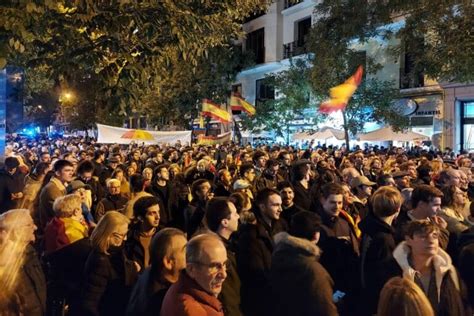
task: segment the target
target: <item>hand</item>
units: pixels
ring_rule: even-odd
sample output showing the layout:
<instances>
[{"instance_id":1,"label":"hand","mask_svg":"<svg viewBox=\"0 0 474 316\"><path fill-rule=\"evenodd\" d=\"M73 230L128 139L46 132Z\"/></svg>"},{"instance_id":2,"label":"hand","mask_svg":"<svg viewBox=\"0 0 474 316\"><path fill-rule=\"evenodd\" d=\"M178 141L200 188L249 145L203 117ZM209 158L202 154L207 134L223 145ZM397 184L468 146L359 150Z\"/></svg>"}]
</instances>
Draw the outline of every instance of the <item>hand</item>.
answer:
<instances>
[{"instance_id":1,"label":"hand","mask_svg":"<svg viewBox=\"0 0 474 316\"><path fill-rule=\"evenodd\" d=\"M447 222L441 217L436 215L432 217L432 221L438 226L444 229L446 229L448 225Z\"/></svg>"},{"instance_id":2,"label":"hand","mask_svg":"<svg viewBox=\"0 0 474 316\"><path fill-rule=\"evenodd\" d=\"M132 262L134 263L136 270L136 272L140 272L141 268L141 266L135 261Z\"/></svg>"}]
</instances>

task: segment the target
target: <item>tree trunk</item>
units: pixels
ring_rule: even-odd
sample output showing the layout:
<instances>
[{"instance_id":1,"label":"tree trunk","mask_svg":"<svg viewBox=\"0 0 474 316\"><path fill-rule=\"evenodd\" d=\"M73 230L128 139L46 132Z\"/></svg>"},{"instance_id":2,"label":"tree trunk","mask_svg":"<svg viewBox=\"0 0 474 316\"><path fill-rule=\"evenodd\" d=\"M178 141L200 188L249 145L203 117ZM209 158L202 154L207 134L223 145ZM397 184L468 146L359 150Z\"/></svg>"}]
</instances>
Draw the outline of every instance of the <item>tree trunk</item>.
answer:
<instances>
[{"instance_id":1,"label":"tree trunk","mask_svg":"<svg viewBox=\"0 0 474 316\"><path fill-rule=\"evenodd\" d=\"M345 140L347 152L348 151L350 150L349 132L347 120L347 117L344 111L342 111L343 119L343 125Z\"/></svg>"}]
</instances>

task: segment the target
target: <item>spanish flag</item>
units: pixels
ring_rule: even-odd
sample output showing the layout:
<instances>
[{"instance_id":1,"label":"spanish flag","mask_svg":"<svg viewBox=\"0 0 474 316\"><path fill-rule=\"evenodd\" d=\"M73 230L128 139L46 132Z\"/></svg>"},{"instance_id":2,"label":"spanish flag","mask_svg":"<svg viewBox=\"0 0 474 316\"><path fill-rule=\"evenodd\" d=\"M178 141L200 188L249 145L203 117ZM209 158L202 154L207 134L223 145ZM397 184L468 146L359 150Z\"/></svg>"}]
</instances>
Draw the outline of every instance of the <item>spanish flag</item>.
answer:
<instances>
[{"instance_id":1,"label":"spanish flag","mask_svg":"<svg viewBox=\"0 0 474 316\"><path fill-rule=\"evenodd\" d=\"M211 136L199 135L198 138L197 144L200 145L212 145L230 143L231 139L231 132L227 132L216 136Z\"/></svg>"},{"instance_id":2,"label":"spanish flag","mask_svg":"<svg viewBox=\"0 0 474 316\"><path fill-rule=\"evenodd\" d=\"M228 123L232 122L232 118L231 114L227 111L223 109L220 108L220 106L207 99L203 99L201 116L205 116L210 117L219 121L223 123Z\"/></svg>"},{"instance_id":3,"label":"spanish flag","mask_svg":"<svg viewBox=\"0 0 474 316\"><path fill-rule=\"evenodd\" d=\"M230 101L232 111L242 111L246 112L249 116L251 116L255 115L256 111L255 107L251 104L238 95L232 93Z\"/></svg>"},{"instance_id":4,"label":"spanish flag","mask_svg":"<svg viewBox=\"0 0 474 316\"><path fill-rule=\"evenodd\" d=\"M344 110L349 100L357 89L361 82L363 73L363 67L359 66L356 72L342 84L339 85L330 89L330 99L324 102L320 105L319 110L322 113L329 113L334 112L340 110Z\"/></svg>"}]
</instances>

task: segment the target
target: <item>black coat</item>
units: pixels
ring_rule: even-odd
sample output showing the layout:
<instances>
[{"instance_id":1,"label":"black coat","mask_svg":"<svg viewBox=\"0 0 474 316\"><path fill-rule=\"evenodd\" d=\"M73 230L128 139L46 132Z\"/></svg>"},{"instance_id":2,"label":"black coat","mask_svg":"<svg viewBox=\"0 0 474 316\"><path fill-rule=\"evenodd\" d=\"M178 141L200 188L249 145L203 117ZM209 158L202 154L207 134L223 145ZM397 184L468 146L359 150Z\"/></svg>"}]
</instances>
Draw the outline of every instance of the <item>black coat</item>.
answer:
<instances>
[{"instance_id":1,"label":"black coat","mask_svg":"<svg viewBox=\"0 0 474 316\"><path fill-rule=\"evenodd\" d=\"M143 246L140 241L140 234L138 230L138 225L137 227L133 227L129 230L127 238L125 242L125 251L127 258L138 263L140 265L141 269L145 269L145 250ZM157 228L154 234L155 234L160 230ZM152 236L150 242L151 242Z\"/></svg>"},{"instance_id":2,"label":"black coat","mask_svg":"<svg viewBox=\"0 0 474 316\"><path fill-rule=\"evenodd\" d=\"M112 315L117 316L124 315L131 288L126 282L129 270L121 251L114 252L112 255L107 255L96 250L92 250L88 257L84 271L84 282L81 293L80 311L77 315L87 316L92 315L96 316L103 315Z\"/></svg>"},{"instance_id":3,"label":"black coat","mask_svg":"<svg viewBox=\"0 0 474 316\"><path fill-rule=\"evenodd\" d=\"M311 205L312 201L310 192L310 188L306 189L298 182L299 181L291 183L293 184L294 196L294 203L303 209L308 210L310 210Z\"/></svg>"},{"instance_id":4,"label":"black coat","mask_svg":"<svg viewBox=\"0 0 474 316\"><path fill-rule=\"evenodd\" d=\"M226 316L240 316L241 314L240 307L241 299L240 295L241 283L237 270L237 264L234 250L229 240L225 239L221 237L227 251L227 277L223 283L222 290L218 298L222 302L225 313Z\"/></svg>"},{"instance_id":5,"label":"black coat","mask_svg":"<svg viewBox=\"0 0 474 316\"><path fill-rule=\"evenodd\" d=\"M270 280L272 295L272 299L273 315L280 316L292 315L297 316L303 316L322 315L329 316L338 315L338 311L332 300L333 288L333 281L327 272L318 261L320 251L314 242L304 239L291 236L284 232L276 235L275 238L276 245L273 253L271 267Z\"/></svg>"},{"instance_id":6,"label":"black coat","mask_svg":"<svg viewBox=\"0 0 474 316\"><path fill-rule=\"evenodd\" d=\"M11 200L11 194L14 193L22 192L24 185L22 185L20 177L18 173L12 174L14 175L9 174L6 170L2 169L0 171L0 214L12 209L16 208L17 202L18 200Z\"/></svg>"},{"instance_id":7,"label":"black coat","mask_svg":"<svg viewBox=\"0 0 474 316\"><path fill-rule=\"evenodd\" d=\"M361 315L372 315L376 313L380 292L386 282L392 277L399 275L400 270L394 259L392 254L396 246L394 235L395 233L392 227L371 213L360 222L359 227L362 231L361 254L360 258L362 294L361 300L365 303L361 305Z\"/></svg>"},{"instance_id":8,"label":"black coat","mask_svg":"<svg viewBox=\"0 0 474 316\"><path fill-rule=\"evenodd\" d=\"M271 230L259 217L256 224L244 224L240 226L237 253L237 265L238 271L241 281L241 297L242 311L246 316L259 315L257 316L266 315L270 312L267 305L270 292L269 281L269 274L271 266L271 258L274 246L272 238L273 235L284 230L281 223L277 221L273 224Z\"/></svg>"},{"instance_id":9,"label":"black coat","mask_svg":"<svg viewBox=\"0 0 474 316\"><path fill-rule=\"evenodd\" d=\"M127 308L126 315L129 316L156 316L160 315L160 312L163 301L167 291L171 285L171 283L165 280L160 279L156 271L151 268L153 267L147 267L139 278L133 289Z\"/></svg>"}]
</instances>

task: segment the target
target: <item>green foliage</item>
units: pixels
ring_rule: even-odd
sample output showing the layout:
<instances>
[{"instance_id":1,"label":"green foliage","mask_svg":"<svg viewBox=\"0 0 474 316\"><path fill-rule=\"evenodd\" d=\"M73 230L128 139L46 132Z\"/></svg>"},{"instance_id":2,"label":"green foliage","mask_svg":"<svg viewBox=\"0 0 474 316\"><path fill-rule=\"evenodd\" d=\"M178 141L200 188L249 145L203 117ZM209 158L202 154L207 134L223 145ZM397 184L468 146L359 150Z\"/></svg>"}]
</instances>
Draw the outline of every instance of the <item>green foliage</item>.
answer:
<instances>
[{"instance_id":1,"label":"green foliage","mask_svg":"<svg viewBox=\"0 0 474 316\"><path fill-rule=\"evenodd\" d=\"M276 98L273 100L267 100L258 104L256 108L256 115L252 117L244 117L242 124L244 128L257 132L263 130L274 131L280 136L286 136L291 122L298 118L304 117L304 111L309 108L315 108L318 103L312 93L311 85L309 80L311 72L311 60L301 57L290 59L290 67L280 72L268 75L265 83L275 88ZM312 122L316 123L322 117L314 117Z\"/></svg>"},{"instance_id":2,"label":"green foliage","mask_svg":"<svg viewBox=\"0 0 474 316\"><path fill-rule=\"evenodd\" d=\"M90 102L97 107L96 113L124 117L134 112L167 112L178 103L184 108L170 112L180 116L194 106L195 101L184 104L175 100L172 95L186 95L192 81L186 81L191 75L199 73L199 66L204 63L213 49L226 47L231 39L239 37L242 33L240 21L252 12L267 8L268 2L260 0L217 0L183 1L167 0L159 1L145 0L141 1L113 0L100 1L90 0L46 0L34 1L13 0L0 5L0 68L7 63L23 67L26 72L35 72L38 67L46 68L49 78L53 80L56 88L70 86L82 74L96 82L95 94ZM157 109L158 106L167 106L163 109ZM178 86L176 78L181 80ZM218 80L223 80L218 73Z\"/></svg>"},{"instance_id":3,"label":"green foliage","mask_svg":"<svg viewBox=\"0 0 474 316\"><path fill-rule=\"evenodd\" d=\"M414 72L422 71L429 77L443 81L449 81L468 82L474 80L474 42L471 37L474 32L474 7L471 1L454 1L432 0L413 1L361 0L325 0L316 6L315 14L319 17L312 34L314 46L312 50L324 60L329 62L327 70L320 70L319 74L331 74L328 69L332 69L333 75L344 73L345 65L335 62L336 59L327 57L334 56L347 57L348 46L354 39L363 42L372 37L388 38L395 35L401 43L392 50L397 56L404 51L411 53L414 60ZM404 20L404 24L398 29L389 30L381 27L393 22Z\"/></svg>"}]
</instances>

